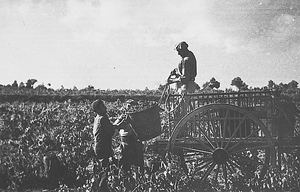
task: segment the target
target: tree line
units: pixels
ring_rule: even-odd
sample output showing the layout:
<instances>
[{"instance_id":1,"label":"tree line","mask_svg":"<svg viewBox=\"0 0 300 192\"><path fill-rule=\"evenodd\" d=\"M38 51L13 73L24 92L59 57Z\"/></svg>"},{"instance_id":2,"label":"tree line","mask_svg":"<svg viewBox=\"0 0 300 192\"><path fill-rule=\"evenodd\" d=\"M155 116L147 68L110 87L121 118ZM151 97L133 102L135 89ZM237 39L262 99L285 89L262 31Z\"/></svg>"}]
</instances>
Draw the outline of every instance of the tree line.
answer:
<instances>
[{"instance_id":1,"label":"tree line","mask_svg":"<svg viewBox=\"0 0 300 192\"><path fill-rule=\"evenodd\" d=\"M35 84L39 81L35 79L28 79L26 83L22 82L18 83L16 79L12 84L4 85L0 84L0 95L25 95L29 96L38 95L73 96L92 95L126 95L124 96L132 95L130 96L137 95L158 96L162 94L165 85L161 84L155 89L150 89L146 87L144 90L120 89L98 89L91 85L89 85L83 89L79 89L75 86L71 89L65 88L62 86L58 89L53 89L50 82L46 85L42 84L37 85ZM269 80L265 86L259 87L250 87L247 83L243 81L241 77L236 77L232 79L231 84L232 87L221 90L220 87L220 82L213 77L211 79L200 86L196 93L209 93L245 91L268 91L268 90L281 92L283 95L291 97L294 100L300 101L300 88L298 88L298 81L292 80L287 83L276 83L272 80Z\"/></svg>"}]
</instances>

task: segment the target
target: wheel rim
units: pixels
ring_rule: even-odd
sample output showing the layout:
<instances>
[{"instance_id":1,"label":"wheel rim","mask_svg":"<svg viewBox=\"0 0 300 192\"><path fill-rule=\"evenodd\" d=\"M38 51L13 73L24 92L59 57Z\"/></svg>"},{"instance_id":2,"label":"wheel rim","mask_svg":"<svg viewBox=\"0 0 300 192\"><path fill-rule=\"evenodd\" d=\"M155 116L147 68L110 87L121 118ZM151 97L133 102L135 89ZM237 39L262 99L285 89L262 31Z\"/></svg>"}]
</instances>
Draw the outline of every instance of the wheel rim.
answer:
<instances>
[{"instance_id":1,"label":"wheel rim","mask_svg":"<svg viewBox=\"0 0 300 192\"><path fill-rule=\"evenodd\" d=\"M227 189L232 182L233 176L243 176L249 178L257 176L262 178L264 170L269 165L269 148L273 147L273 143L270 135L263 123L251 113L245 110L235 106L224 104L211 104L194 110L181 119L176 126L169 141L168 148L171 152L183 157L184 161L187 165L189 175L193 177L199 177L202 182L207 179L218 183ZM243 131L243 127L247 128L248 124L251 130L247 132Z\"/></svg>"}]
</instances>

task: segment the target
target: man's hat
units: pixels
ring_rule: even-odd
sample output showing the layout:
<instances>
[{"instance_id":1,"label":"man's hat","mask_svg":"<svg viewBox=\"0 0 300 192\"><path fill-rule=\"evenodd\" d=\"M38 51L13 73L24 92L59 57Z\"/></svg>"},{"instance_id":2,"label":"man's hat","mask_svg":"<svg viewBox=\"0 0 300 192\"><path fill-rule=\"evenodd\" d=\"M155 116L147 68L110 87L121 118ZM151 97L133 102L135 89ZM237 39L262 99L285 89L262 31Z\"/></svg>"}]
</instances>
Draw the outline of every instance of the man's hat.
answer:
<instances>
[{"instance_id":1,"label":"man's hat","mask_svg":"<svg viewBox=\"0 0 300 192\"><path fill-rule=\"evenodd\" d=\"M182 50L186 50L188 48L188 44L184 41L182 42L180 42L176 47L176 49L177 51Z\"/></svg>"}]
</instances>

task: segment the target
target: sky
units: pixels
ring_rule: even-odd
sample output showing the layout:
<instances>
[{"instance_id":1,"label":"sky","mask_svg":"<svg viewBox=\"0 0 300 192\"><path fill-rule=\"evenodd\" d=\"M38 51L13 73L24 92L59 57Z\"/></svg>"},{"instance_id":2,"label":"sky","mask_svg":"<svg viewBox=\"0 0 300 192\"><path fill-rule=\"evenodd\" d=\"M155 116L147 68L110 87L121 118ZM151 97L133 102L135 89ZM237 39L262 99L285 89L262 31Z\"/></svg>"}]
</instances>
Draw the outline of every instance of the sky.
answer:
<instances>
[{"instance_id":1,"label":"sky","mask_svg":"<svg viewBox=\"0 0 300 192\"><path fill-rule=\"evenodd\" d=\"M171 70L177 67L181 59L174 49L179 42L186 41L197 59L198 71L196 82L201 86L213 77L221 83L221 88L229 88L232 79L239 76L248 86L259 87L267 85L269 80L286 83L295 80L300 83L300 2L296 0L146 0L0 0L0 84L11 84L15 80L24 82L32 78L39 80L36 84L46 84L51 83L51 88L58 88L62 85L66 88L84 88L90 85L100 89L156 89L160 84L164 84Z\"/></svg>"}]
</instances>

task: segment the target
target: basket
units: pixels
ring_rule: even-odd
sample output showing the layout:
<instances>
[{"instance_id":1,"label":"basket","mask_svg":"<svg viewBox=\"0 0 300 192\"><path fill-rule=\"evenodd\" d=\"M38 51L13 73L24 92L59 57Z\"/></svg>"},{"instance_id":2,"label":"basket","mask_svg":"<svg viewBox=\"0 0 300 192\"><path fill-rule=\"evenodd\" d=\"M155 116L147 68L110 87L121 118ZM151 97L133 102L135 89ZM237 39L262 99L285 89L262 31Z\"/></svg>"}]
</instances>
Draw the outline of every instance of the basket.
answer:
<instances>
[{"instance_id":1,"label":"basket","mask_svg":"<svg viewBox=\"0 0 300 192\"><path fill-rule=\"evenodd\" d=\"M139 140L144 141L149 140L161 134L161 126L160 113L159 115L160 108L157 104L147 109L141 111L130 113L128 113L129 119L130 119L130 123Z\"/></svg>"}]
</instances>

